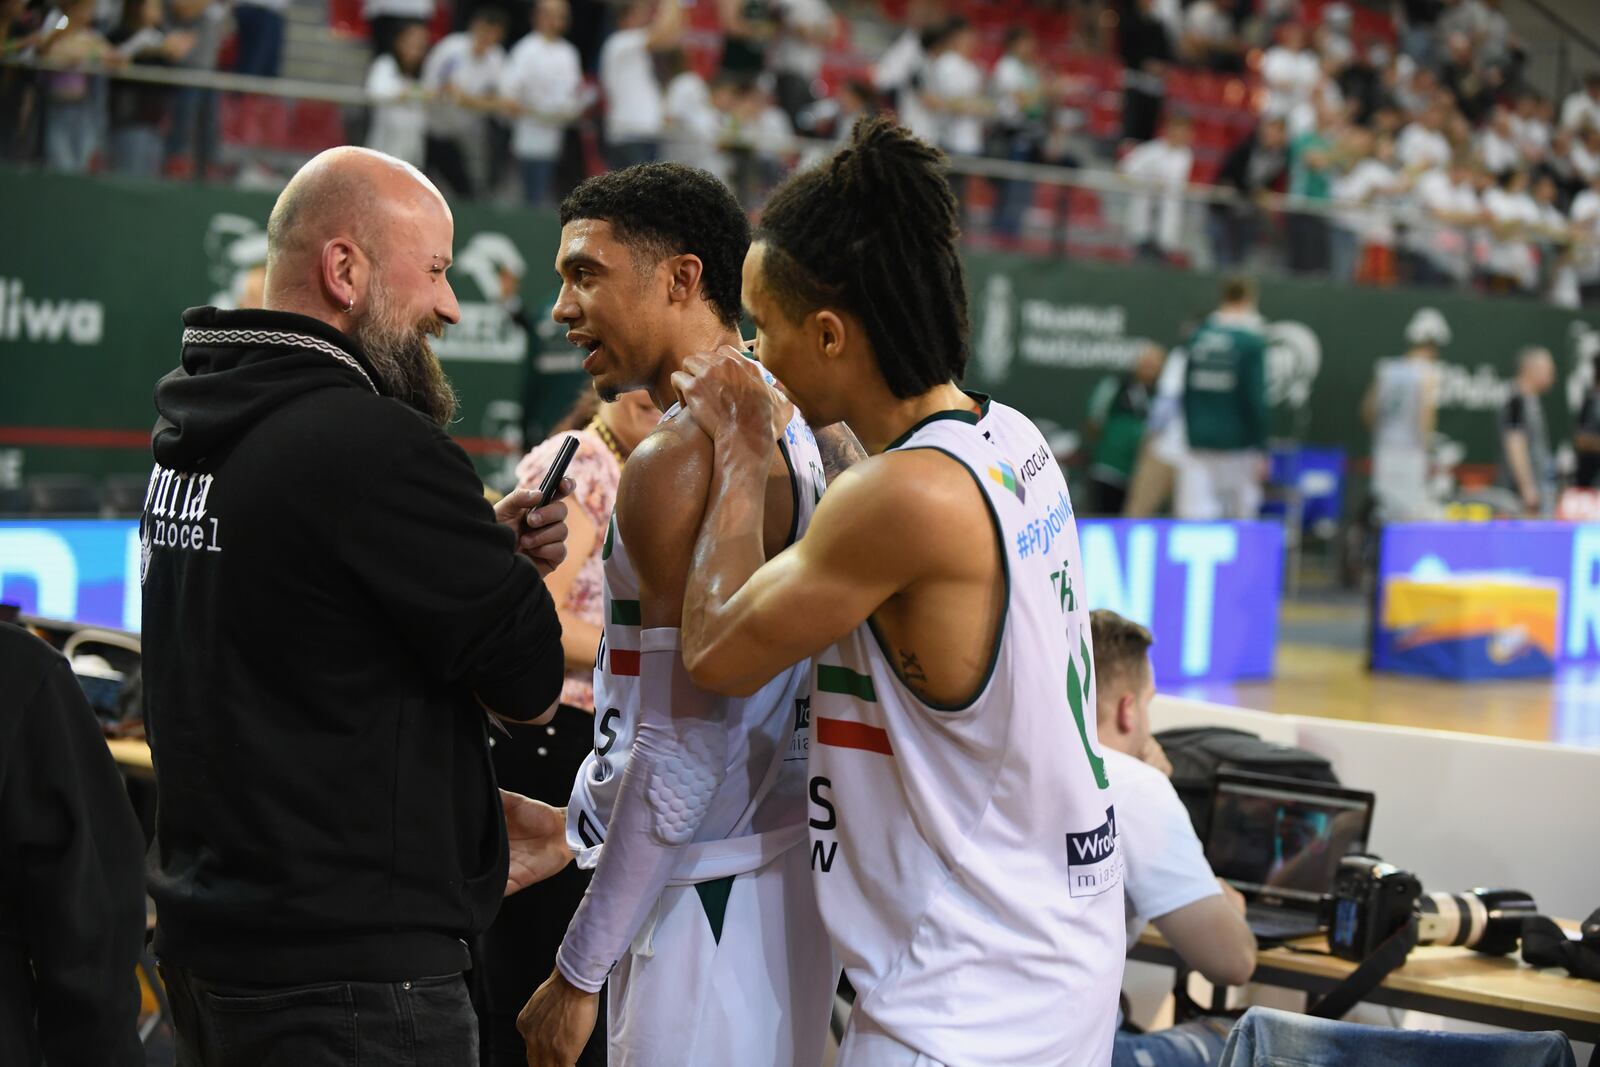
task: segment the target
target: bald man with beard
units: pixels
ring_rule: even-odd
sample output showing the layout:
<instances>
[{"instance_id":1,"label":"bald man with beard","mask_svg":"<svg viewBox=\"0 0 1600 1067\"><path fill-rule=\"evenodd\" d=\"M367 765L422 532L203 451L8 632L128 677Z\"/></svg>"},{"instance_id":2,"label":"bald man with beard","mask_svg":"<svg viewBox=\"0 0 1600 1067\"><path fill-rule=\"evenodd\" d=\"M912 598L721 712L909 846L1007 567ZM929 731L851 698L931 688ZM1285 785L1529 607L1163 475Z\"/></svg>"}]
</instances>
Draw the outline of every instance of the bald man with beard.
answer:
<instances>
[{"instance_id":1,"label":"bald man with beard","mask_svg":"<svg viewBox=\"0 0 1600 1067\"><path fill-rule=\"evenodd\" d=\"M559 620L542 580L564 556L564 503L534 509L533 491L517 491L491 510L468 456L445 433L456 400L428 341L460 315L449 281L454 221L440 193L410 165L365 149L337 148L315 158L289 182L271 214L264 310L185 311L181 366L157 385L152 473L141 522L145 702L160 803L149 885L157 906L155 946L172 1002L180 1065L473 1064L478 1031L461 974L469 965L466 941L489 925L503 896L566 865L563 817L556 809L496 789L489 761L489 716L542 723L554 710L564 674Z\"/></svg>"}]
</instances>

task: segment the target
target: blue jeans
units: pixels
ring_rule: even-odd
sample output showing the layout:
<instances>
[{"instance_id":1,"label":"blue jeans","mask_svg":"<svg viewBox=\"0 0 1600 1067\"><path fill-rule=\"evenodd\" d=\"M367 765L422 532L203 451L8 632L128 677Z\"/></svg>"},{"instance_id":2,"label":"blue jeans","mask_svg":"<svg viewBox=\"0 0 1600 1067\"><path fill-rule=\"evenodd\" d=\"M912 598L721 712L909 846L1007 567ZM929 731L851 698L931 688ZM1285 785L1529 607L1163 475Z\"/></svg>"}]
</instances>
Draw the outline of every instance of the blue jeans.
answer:
<instances>
[{"instance_id":1,"label":"blue jeans","mask_svg":"<svg viewBox=\"0 0 1600 1067\"><path fill-rule=\"evenodd\" d=\"M1034 198L1034 183L1018 179L996 179L994 183L997 195L992 224L994 232L1004 237L1015 238L1020 234L1027 210ZM1014 162L1030 162L1036 160L1037 146L1029 139L1020 135L1014 135L1008 141L1006 158Z\"/></svg>"},{"instance_id":2,"label":"blue jeans","mask_svg":"<svg viewBox=\"0 0 1600 1067\"><path fill-rule=\"evenodd\" d=\"M217 92L213 90L185 88L174 92L170 126L165 147L168 157L180 157L193 150L196 178L203 178L206 167L217 160L220 135Z\"/></svg>"},{"instance_id":3,"label":"blue jeans","mask_svg":"<svg viewBox=\"0 0 1600 1067\"><path fill-rule=\"evenodd\" d=\"M525 203L535 207L545 206L550 197L550 192L558 160L519 157L518 162Z\"/></svg>"},{"instance_id":4,"label":"blue jeans","mask_svg":"<svg viewBox=\"0 0 1600 1067\"><path fill-rule=\"evenodd\" d=\"M237 31L238 48L235 69L238 73L268 77L279 76L285 19L281 13L248 3L239 3L233 10Z\"/></svg>"},{"instance_id":5,"label":"blue jeans","mask_svg":"<svg viewBox=\"0 0 1600 1067\"><path fill-rule=\"evenodd\" d=\"M1366 1067L1573 1067L1574 1059L1568 1039L1558 1032L1486 1034L1466 1034L1413 1030L1397 1030L1318 1018L1253 1006L1236 1025L1223 1052L1219 1067L1265 1067L1291 1063L1299 1067L1315 1067L1356 1064Z\"/></svg>"},{"instance_id":6,"label":"blue jeans","mask_svg":"<svg viewBox=\"0 0 1600 1067\"><path fill-rule=\"evenodd\" d=\"M88 171L91 160L100 146L100 111L92 96L86 100L74 102L49 102L44 135L45 158L48 168L67 173L82 174Z\"/></svg>"},{"instance_id":7,"label":"blue jeans","mask_svg":"<svg viewBox=\"0 0 1600 1067\"><path fill-rule=\"evenodd\" d=\"M657 161L659 157L660 143L656 140L631 140L627 141L610 142L605 147L605 158L611 169L618 170L635 165Z\"/></svg>"},{"instance_id":8,"label":"blue jeans","mask_svg":"<svg viewBox=\"0 0 1600 1067\"><path fill-rule=\"evenodd\" d=\"M1215 1026L1204 1020L1193 1020L1164 1030L1141 1034L1128 1033L1120 1030L1115 1033L1112 1061L1112 1067L1214 1067L1224 1047L1224 1037Z\"/></svg>"},{"instance_id":9,"label":"blue jeans","mask_svg":"<svg viewBox=\"0 0 1600 1067\"><path fill-rule=\"evenodd\" d=\"M133 125L113 129L111 133L111 159L113 168L117 174L149 178L159 178L163 156L162 137L159 128L154 126Z\"/></svg>"},{"instance_id":10,"label":"blue jeans","mask_svg":"<svg viewBox=\"0 0 1600 1067\"><path fill-rule=\"evenodd\" d=\"M1359 239L1356 233L1337 223L1329 223L1329 273L1333 280L1345 283L1353 282L1355 275L1355 269L1359 253Z\"/></svg>"},{"instance_id":11,"label":"blue jeans","mask_svg":"<svg viewBox=\"0 0 1600 1067\"><path fill-rule=\"evenodd\" d=\"M176 1067L372 1067L419 1067L432 1064L475 1065L479 1061L478 1024L461 974L390 983L350 982L279 988L239 988L203 980L164 963L159 966L172 1008L176 1047Z\"/></svg>"}]
</instances>

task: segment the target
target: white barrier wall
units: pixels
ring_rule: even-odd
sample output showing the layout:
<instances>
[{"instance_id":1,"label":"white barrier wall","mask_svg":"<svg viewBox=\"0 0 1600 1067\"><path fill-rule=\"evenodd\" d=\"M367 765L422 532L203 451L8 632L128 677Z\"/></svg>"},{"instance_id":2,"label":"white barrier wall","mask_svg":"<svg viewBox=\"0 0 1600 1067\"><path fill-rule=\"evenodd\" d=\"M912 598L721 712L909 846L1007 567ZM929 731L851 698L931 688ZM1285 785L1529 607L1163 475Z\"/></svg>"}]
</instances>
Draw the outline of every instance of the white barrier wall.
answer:
<instances>
[{"instance_id":1,"label":"white barrier wall","mask_svg":"<svg viewBox=\"0 0 1600 1067\"><path fill-rule=\"evenodd\" d=\"M1600 905L1600 751L1455 733L1250 711L1159 695L1152 708L1153 729L1213 724L1249 730L1271 740L1294 744L1327 757L1344 784L1377 794L1370 848L1392 863L1415 872L1429 891L1459 890L1479 886L1519 888L1530 892L1545 914L1581 920ZM1463 700L1471 700L1471 688L1462 688Z\"/></svg>"}]
</instances>

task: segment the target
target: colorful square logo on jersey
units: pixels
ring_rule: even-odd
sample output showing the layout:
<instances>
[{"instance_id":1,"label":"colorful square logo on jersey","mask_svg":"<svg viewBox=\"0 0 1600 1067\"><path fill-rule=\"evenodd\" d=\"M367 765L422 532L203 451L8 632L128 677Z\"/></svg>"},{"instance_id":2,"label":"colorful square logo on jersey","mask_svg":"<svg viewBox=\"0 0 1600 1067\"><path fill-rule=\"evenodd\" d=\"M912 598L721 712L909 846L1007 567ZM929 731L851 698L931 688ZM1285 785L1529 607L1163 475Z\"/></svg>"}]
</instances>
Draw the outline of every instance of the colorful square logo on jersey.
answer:
<instances>
[{"instance_id":1,"label":"colorful square logo on jersey","mask_svg":"<svg viewBox=\"0 0 1600 1067\"><path fill-rule=\"evenodd\" d=\"M1005 462L999 462L997 466L988 467L988 473L991 479L1016 495L1019 501L1025 503L1026 497L1026 489L1013 468Z\"/></svg>"}]
</instances>

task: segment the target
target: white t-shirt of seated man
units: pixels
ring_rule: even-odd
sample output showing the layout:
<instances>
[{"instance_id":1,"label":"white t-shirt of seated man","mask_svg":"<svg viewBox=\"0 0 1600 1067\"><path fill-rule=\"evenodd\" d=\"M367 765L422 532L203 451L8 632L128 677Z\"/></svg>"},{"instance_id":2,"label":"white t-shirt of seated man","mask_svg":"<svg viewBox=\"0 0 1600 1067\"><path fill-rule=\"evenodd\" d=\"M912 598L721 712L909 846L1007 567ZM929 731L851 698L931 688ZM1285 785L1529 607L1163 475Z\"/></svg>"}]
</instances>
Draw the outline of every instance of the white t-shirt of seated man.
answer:
<instances>
[{"instance_id":1,"label":"white t-shirt of seated man","mask_svg":"<svg viewBox=\"0 0 1600 1067\"><path fill-rule=\"evenodd\" d=\"M1221 893L1186 810L1168 778L1152 766L1113 748L1102 748L1117 818L1118 848L1123 855L1128 944L1132 948L1146 924L1196 902Z\"/></svg>"}]
</instances>

